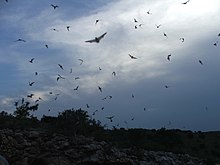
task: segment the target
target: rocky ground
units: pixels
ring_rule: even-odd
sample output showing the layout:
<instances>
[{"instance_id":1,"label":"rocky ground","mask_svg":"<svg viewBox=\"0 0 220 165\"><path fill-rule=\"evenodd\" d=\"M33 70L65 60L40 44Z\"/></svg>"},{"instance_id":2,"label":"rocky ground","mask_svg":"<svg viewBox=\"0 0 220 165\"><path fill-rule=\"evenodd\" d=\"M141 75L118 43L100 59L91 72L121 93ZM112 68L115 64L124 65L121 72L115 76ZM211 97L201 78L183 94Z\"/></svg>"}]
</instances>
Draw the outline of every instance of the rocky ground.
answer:
<instances>
[{"instance_id":1,"label":"rocky ground","mask_svg":"<svg viewBox=\"0 0 220 165\"><path fill-rule=\"evenodd\" d=\"M64 165L87 164L95 164L99 165L101 164L106 165L110 164L141 165L206 165L205 161L197 158L192 157L186 154L175 154L167 152L158 152L136 149L135 148L119 149L106 142L102 141L100 142L96 141L92 138L88 138L83 136L78 136L68 137L57 133L51 134L41 131L37 130L25 131L16 131L5 129L0 131L0 154L6 157L10 164L15 165L27 165L34 158L39 157L43 157L49 161L51 165Z\"/></svg>"}]
</instances>

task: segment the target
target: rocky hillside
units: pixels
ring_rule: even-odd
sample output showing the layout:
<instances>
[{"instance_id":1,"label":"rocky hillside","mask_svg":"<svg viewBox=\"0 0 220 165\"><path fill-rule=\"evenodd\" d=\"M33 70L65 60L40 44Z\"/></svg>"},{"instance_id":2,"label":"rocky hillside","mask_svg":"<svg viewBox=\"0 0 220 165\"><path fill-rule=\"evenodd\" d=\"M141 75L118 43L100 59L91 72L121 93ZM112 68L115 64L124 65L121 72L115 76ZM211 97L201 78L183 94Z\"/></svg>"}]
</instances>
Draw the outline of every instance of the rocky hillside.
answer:
<instances>
[{"instance_id":1,"label":"rocky hillside","mask_svg":"<svg viewBox=\"0 0 220 165\"><path fill-rule=\"evenodd\" d=\"M55 133L50 134L44 131L35 130L23 131L18 130L14 131L10 129L2 129L0 132L0 154L6 157L11 165L27 165L37 157L41 157L48 160L50 163L50 165L63 165L86 164L123 164L130 165L128 164L153 165L202 165L209 164L204 160L203 160L190 156L186 154L175 154L168 152L157 152L134 148L119 149L113 146L109 143L104 141L96 141L92 138L90 138L83 136L65 136L61 134Z\"/></svg>"}]
</instances>

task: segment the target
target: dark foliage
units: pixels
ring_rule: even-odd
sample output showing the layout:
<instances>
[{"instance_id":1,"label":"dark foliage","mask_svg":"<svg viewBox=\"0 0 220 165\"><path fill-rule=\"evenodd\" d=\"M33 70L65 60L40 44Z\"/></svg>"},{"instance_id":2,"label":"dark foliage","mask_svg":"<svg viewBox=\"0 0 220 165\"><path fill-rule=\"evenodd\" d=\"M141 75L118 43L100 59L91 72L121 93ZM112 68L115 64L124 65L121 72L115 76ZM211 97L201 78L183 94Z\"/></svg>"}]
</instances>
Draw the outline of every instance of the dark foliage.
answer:
<instances>
[{"instance_id":1,"label":"dark foliage","mask_svg":"<svg viewBox=\"0 0 220 165\"><path fill-rule=\"evenodd\" d=\"M61 132L68 135L74 135L78 134L89 135L94 134L94 132L98 133L98 132L103 130L103 127L102 127L100 122L96 122L94 119L90 119L88 115L87 111L83 111L82 109L75 110L74 109L70 109L66 110L62 111L64 112L59 113L58 117L44 116L46 115L43 116L41 120L41 127L49 130L53 132Z\"/></svg>"},{"instance_id":2,"label":"dark foliage","mask_svg":"<svg viewBox=\"0 0 220 165\"><path fill-rule=\"evenodd\" d=\"M91 136L98 140L102 140L107 141L112 144L120 148L133 148L134 152L137 148L140 149L144 149L158 151L168 151L176 153L186 153L198 157L202 158L206 158L210 162L220 162L220 154L219 150L220 146L219 132L198 132L175 130L168 130L164 128L158 129L159 130L154 129L150 130L144 129L126 129L122 128L118 129L116 127L112 130L106 129L102 126L100 122L90 118L87 111L80 109L68 109L61 112L56 116L43 116L40 120L29 113L38 108L38 105L32 105L25 103L24 104L16 107L16 111L13 115L3 111L0 114L0 129L8 128L13 129L36 129L45 130L49 133L61 133L70 136L80 135ZM142 156L142 152L137 152L137 154L140 158Z\"/></svg>"},{"instance_id":3,"label":"dark foliage","mask_svg":"<svg viewBox=\"0 0 220 165\"><path fill-rule=\"evenodd\" d=\"M15 116L20 119L24 119L30 117L30 113L35 111L39 109L38 108L39 104L37 103L33 105L29 104L31 103L27 101L25 103L23 99L22 101L22 104L20 105L19 106L17 102L16 105L16 109L14 113Z\"/></svg>"}]
</instances>

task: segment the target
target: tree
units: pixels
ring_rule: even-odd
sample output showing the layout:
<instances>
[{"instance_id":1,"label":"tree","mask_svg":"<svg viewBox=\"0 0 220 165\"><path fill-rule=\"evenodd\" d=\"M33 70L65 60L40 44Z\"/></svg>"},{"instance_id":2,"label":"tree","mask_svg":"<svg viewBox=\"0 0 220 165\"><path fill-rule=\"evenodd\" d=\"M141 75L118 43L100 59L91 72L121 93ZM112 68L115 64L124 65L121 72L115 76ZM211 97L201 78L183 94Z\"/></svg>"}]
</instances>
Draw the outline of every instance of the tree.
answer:
<instances>
[{"instance_id":1,"label":"tree","mask_svg":"<svg viewBox=\"0 0 220 165\"><path fill-rule=\"evenodd\" d=\"M34 112L34 111L38 110L38 109L39 104L38 103L33 105L30 105L30 102L26 101L25 103L23 100L21 105L16 105L16 109L14 113L14 114L17 118L21 118L22 119L30 117L30 112Z\"/></svg>"},{"instance_id":2,"label":"tree","mask_svg":"<svg viewBox=\"0 0 220 165\"><path fill-rule=\"evenodd\" d=\"M58 115L57 119L59 124L57 125L57 129L62 129L60 130L64 131L69 134L75 134L73 135L80 134L90 134L93 132L98 131L103 128L100 123L101 122L96 122L93 118L93 120L89 118L88 112L83 110L81 108L77 110L71 109L65 110Z\"/></svg>"}]
</instances>

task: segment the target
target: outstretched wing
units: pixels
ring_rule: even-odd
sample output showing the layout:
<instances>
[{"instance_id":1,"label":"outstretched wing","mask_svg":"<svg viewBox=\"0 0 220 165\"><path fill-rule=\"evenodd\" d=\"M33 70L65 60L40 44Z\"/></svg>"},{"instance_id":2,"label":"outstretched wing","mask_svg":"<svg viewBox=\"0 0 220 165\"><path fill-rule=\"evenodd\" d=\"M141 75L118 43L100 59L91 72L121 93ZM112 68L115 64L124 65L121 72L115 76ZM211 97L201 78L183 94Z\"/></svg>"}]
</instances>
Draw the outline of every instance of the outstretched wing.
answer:
<instances>
[{"instance_id":1,"label":"outstretched wing","mask_svg":"<svg viewBox=\"0 0 220 165\"><path fill-rule=\"evenodd\" d=\"M96 42L96 39L94 39L85 41L86 42L93 43L91 42Z\"/></svg>"},{"instance_id":2,"label":"outstretched wing","mask_svg":"<svg viewBox=\"0 0 220 165\"><path fill-rule=\"evenodd\" d=\"M115 117L113 116L109 116L105 118L109 119L113 119Z\"/></svg>"},{"instance_id":3,"label":"outstretched wing","mask_svg":"<svg viewBox=\"0 0 220 165\"><path fill-rule=\"evenodd\" d=\"M107 33L106 31L105 33L98 37L96 38L100 41Z\"/></svg>"}]
</instances>

